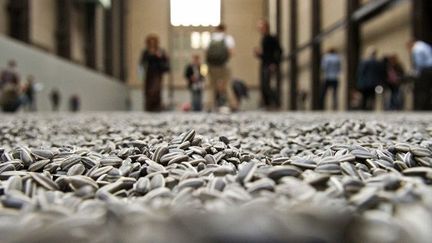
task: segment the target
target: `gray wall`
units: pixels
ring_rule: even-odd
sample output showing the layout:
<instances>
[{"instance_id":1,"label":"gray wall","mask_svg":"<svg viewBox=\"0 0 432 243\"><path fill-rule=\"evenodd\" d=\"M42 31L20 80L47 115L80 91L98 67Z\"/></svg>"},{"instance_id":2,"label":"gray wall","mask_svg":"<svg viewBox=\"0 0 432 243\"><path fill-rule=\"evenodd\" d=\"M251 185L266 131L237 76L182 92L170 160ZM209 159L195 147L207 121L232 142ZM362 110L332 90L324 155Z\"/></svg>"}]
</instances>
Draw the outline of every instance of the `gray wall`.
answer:
<instances>
[{"instance_id":1,"label":"gray wall","mask_svg":"<svg viewBox=\"0 0 432 243\"><path fill-rule=\"evenodd\" d=\"M129 91L128 87L117 80L79 65L67 61L50 54L32 48L12 40L7 37L0 35L0 68L2 69L6 66L9 59L14 59L17 61L19 73L21 77L21 83L24 83L27 76L31 74L35 77L37 83L41 84L42 88L36 95L38 110L43 111L50 111L49 94L53 88L59 88L62 97L61 110L67 110L69 97L73 94L78 94L81 99L81 107L83 111L96 111L125 110L126 106L126 100L129 95Z\"/></svg>"}]
</instances>

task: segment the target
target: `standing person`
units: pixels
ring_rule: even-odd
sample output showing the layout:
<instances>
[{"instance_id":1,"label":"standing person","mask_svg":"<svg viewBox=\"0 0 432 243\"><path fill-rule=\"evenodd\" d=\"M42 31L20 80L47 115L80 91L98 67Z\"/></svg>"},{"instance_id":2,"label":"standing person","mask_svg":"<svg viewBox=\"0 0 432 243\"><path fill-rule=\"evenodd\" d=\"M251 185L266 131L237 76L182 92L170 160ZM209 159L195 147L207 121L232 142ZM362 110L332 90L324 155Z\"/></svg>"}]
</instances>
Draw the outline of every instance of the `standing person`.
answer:
<instances>
[{"instance_id":1,"label":"standing person","mask_svg":"<svg viewBox=\"0 0 432 243\"><path fill-rule=\"evenodd\" d=\"M216 27L215 32L212 33L209 45L206 52L206 60L208 65L210 82L209 85L210 90L208 103L210 110L215 110L217 107L228 106L233 110L237 110L238 106L230 83L231 75L228 63L233 54L235 46L235 42L233 37L225 33L226 29L225 25L223 24Z\"/></svg>"},{"instance_id":2,"label":"standing person","mask_svg":"<svg viewBox=\"0 0 432 243\"><path fill-rule=\"evenodd\" d=\"M358 70L358 77L357 82L358 88L362 94L362 101L361 110L372 110L374 106L375 100L375 88L379 85L383 83L385 79L385 69L383 63L377 58L378 54L377 50L372 47L368 49L367 54L365 59L361 61Z\"/></svg>"},{"instance_id":3,"label":"standing person","mask_svg":"<svg viewBox=\"0 0 432 243\"><path fill-rule=\"evenodd\" d=\"M8 63L8 67L4 70L1 72L0 79L0 90L2 90L5 85L9 83L15 84L15 85L19 83L20 81L20 79L16 69L17 66L15 61L14 60L10 60Z\"/></svg>"},{"instance_id":4,"label":"standing person","mask_svg":"<svg viewBox=\"0 0 432 243\"><path fill-rule=\"evenodd\" d=\"M76 94L75 94L70 97L69 106L71 107L69 107L71 112L78 112L80 110L81 104L80 97Z\"/></svg>"},{"instance_id":5,"label":"standing person","mask_svg":"<svg viewBox=\"0 0 432 243\"><path fill-rule=\"evenodd\" d=\"M338 105L338 88L339 78L341 70L341 60L340 56L335 48L330 48L328 52L323 56L321 63L321 69L323 73L324 78L324 82L320 97L322 107L325 108L325 100L327 91L329 88L333 89L333 110L337 111Z\"/></svg>"},{"instance_id":6,"label":"standing person","mask_svg":"<svg viewBox=\"0 0 432 243\"><path fill-rule=\"evenodd\" d=\"M191 100L192 110L195 111L201 111L202 109L202 92L204 84L204 77L201 73L201 63L200 56L196 54L192 56L192 61L185 69L185 78L187 79L188 83L188 87L191 93Z\"/></svg>"},{"instance_id":7,"label":"standing person","mask_svg":"<svg viewBox=\"0 0 432 243\"><path fill-rule=\"evenodd\" d=\"M432 46L425 42L420 40L411 40L408 44L408 48L410 49L412 57L415 74L414 74L416 78L414 88L414 110L431 110L432 108Z\"/></svg>"},{"instance_id":8,"label":"standing person","mask_svg":"<svg viewBox=\"0 0 432 243\"><path fill-rule=\"evenodd\" d=\"M21 99L20 78L16 70L16 63L14 60L10 60L6 69L1 72L0 79L0 104L4 112L16 112L22 104Z\"/></svg>"},{"instance_id":9,"label":"standing person","mask_svg":"<svg viewBox=\"0 0 432 243\"><path fill-rule=\"evenodd\" d=\"M59 109L61 98L59 90L56 88L55 88L51 91L50 96L50 98L53 112L54 111L59 111Z\"/></svg>"},{"instance_id":10,"label":"standing person","mask_svg":"<svg viewBox=\"0 0 432 243\"><path fill-rule=\"evenodd\" d=\"M280 70L279 70L282 54L282 49L278 39L274 36L270 34L270 29L268 21L264 20L260 20L258 23L258 29L262 36L261 43L261 47L255 49L255 56L260 59L261 63L260 70L260 84L262 99L264 105L266 109L271 109L280 107L279 87L280 77L279 78ZM276 85L272 85L272 77L275 77Z\"/></svg>"},{"instance_id":11,"label":"standing person","mask_svg":"<svg viewBox=\"0 0 432 243\"><path fill-rule=\"evenodd\" d=\"M163 74L169 71L169 61L165 51L159 47L159 38L156 34L151 34L147 36L145 43L146 47L141 56L140 65L143 71L144 75L144 85L145 107L146 111L156 112L162 110L162 82Z\"/></svg>"},{"instance_id":12,"label":"standing person","mask_svg":"<svg viewBox=\"0 0 432 243\"><path fill-rule=\"evenodd\" d=\"M24 93L26 101L25 104L27 110L30 111L36 111L35 91L34 81L34 77L32 75L28 76L28 77L26 85L24 87Z\"/></svg>"},{"instance_id":13,"label":"standing person","mask_svg":"<svg viewBox=\"0 0 432 243\"><path fill-rule=\"evenodd\" d=\"M393 54L385 58L386 78L386 85L390 90L391 94L386 106L388 110L401 110L403 107L403 100L402 95L400 89L401 84L404 77L404 70L402 64L401 64L397 55Z\"/></svg>"}]
</instances>

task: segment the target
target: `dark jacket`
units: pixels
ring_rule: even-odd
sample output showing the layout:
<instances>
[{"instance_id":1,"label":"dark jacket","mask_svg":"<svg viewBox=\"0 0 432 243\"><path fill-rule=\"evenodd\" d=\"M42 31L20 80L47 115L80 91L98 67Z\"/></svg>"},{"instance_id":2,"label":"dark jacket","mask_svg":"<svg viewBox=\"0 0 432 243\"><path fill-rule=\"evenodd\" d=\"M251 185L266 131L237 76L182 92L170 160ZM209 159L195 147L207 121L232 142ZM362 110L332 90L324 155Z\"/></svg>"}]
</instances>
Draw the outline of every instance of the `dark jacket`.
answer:
<instances>
[{"instance_id":1,"label":"dark jacket","mask_svg":"<svg viewBox=\"0 0 432 243\"><path fill-rule=\"evenodd\" d=\"M261 43L261 47L262 53L260 56L261 61L262 65L278 64L281 62L282 54L282 49L280 45L279 40L274 36L268 34L263 37Z\"/></svg>"},{"instance_id":2,"label":"dark jacket","mask_svg":"<svg viewBox=\"0 0 432 243\"><path fill-rule=\"evenodd\" d=\"M148 73L161 73L161 74L170 70L169 61L167 55L166 55L164 50L161 50L162 54L160 57L151 53L147 50L145 50L142 54L141 58L140 63L143 67L148 75L150 74Z\"/></svg>"},{"instance_id":3,"label":"dark jacket","mask_svg":"<svg viewBox=\"0 0 432 243\"><path fill-rule=\"evenodd\" d=\"M194 65L192 64L188 64L185 69L184 76L187 81L188 81L188 87L191 88L193 83L193 81L192 79L195 74L194 71ZM201 82L204 80L204 76L199 72L199 77L198 81ZM201 64L198 68L199 71L201 68Z\"/></svg>"},{"instance_id":4,"label":"dark jacket","mask_svg":"<svg viewBox=\"0 0 432 243\"><path fill-rule=\"evenodd\" d=\"M386 79L386 69L384 63L378 60L374 59L366 59L361 62L358 69L357 80L357 85L359 90L374 88L379 85L383 83Z\"/></svg>"}]
</instances>

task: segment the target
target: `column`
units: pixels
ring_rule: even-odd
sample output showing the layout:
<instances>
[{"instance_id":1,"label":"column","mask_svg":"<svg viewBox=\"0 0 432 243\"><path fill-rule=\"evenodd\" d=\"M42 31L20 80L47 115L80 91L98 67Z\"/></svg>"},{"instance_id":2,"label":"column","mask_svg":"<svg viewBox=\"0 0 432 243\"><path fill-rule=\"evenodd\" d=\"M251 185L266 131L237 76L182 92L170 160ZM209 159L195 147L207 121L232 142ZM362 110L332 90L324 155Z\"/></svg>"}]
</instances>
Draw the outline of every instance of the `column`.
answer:
<instances>
[{"instance_id":1,"label":"column","mask_svg":"<svg viewBox=\"0 0 432 243\"><path fill-rule=\"evenodd\" d=\"M311 55L311 68L312 88L311 92L312 104L312 110L318 110L323 108L320 99L320 92L321 88L320 75L321 51L321 42L314 39L321 33L321 0L312 0L311 5L312 10L311 21L311 29L312 33L311 34L313 42L311 48L312 48Z\"/></svg>"},{"instance_id":2,"label":"column","mask_svg":"<svg viewBox=\"0 0 432 243\"><path fill-rule=\"evenodd\" d=\"M298 35L297 37L298 31L297 25L298 15L298 7L297 0L291 0L290 5L290 11L289 15L290 23L290 42L289 40L290 52L289 63L290 93L289 102L291 110L297 110L297 92L298 70L298 63L297 56L296 52L298 43Z\"/></svg>"},{"instance_id":3,"label":"column","mask_svg":"<svg viewBox=\"0 0 432 243\"><path fill-rule=\"evenodd\" d=\"M356 83L357 69L359 63L360 57L361 40L360 35L360 28L359 23L352 19L352 15L360 6L360 0L348 0L347 3L346 15L348 19L347 18L346 41L346 49L347 71L347 96L346 94L347 99L346 101L348 111L352 108L351 100L352 98L352 94L356 87Z\"/></svg>"}]
</instances>

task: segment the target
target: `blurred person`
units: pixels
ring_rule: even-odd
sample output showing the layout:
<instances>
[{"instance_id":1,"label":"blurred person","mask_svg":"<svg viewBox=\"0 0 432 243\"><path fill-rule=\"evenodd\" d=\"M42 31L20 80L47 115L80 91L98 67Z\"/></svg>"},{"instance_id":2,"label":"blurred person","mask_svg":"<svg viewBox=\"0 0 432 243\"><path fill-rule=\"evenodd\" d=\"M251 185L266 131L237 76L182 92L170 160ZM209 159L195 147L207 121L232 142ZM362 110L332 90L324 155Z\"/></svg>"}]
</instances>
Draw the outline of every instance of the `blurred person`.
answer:
<instances>
[{"instance_id":1,"label":"blurred person","mask_svg":"<svg viewBox=\"0 0 432 243\"><path fill-rule=\"evenodd\" d=\"M393 54L386 57L384 62L386 70L386 78L385 83L386 87L390 90L390 99L386 103L386 108L389 110L401 110L403 107L403 99L402 94L400 88L405 74L404 69L398 58L397 54Z\"/></svg>"},{"instance_id":2,"label":"blurred person","mask_svg":"<svg viewBox=\"0 0 432 243\"><path fill-rule=\"evenodd\" d=\"M232 87L238 104L239 104L239 108L244 99L248 99L249 97L249 92L248 88L246 84L243 80L239 79L234 79L232 83Z\"/></svg>"},{"instance_id":3,"label":"blurred person","mask_svg":"<svg viewBox=\"0 0 432 243\"><path fill-rule=\"evenodd\" d=\"M6 69L3 70L0 75L0 91L6 84L10 83L17 84L20 82L20 78L18 74L16 69L17 67L16 63L14 60L10 60Z\"/></svg>"},{"instance_id":4,"label":"blurred person","mask_svg":"<svg viewBox=\"0 0 432 243\"><path fill-rule=\"evenodd\" d=\"M378 60L378 51L374 47L370 47L367 51L366 58L361 61L358 68L357 72L357 86L359 90L362 94L362 101L361 110L372 110L374 106L375 102L375 91L376 87L384 82L385 78L385 70L383 62L380 60Z\"/></svg>"},{"instance_id":5,"label":"blurred person","mask_svg":"<svg viewBox=\"0 0 432 243\"><path fill-rule=\"evenodd\" d=\"M71 96L69 102L69 107L71 112L76 112L80 111L81 106L81 102L80 97L76 94L75 94Z\"/></svg>"},{"instance_id":6,"label":"blurred person","mask_svg":"<svg viewBox=\"0 0 432 243\"><path fill-rule=\"evenodd\" d=\"M192 56L192 62L186 66L184 75L186 79L188 82L188 87L190 91L191 95L191 105L192 111L202 111L202 93L204 86L204 77L201 73L201 64L200 55L196 54Z\"/></svg>"},{"instance_id":7,"label":"blurred person","mask_svg":"<svg viewBox=\"0 0 432 243\"><path fill-rule=\"evenodd\" d=\"M22 94L22 90L19 83L12 82L8 82L4 84L1 94L0 99L0 104L4 112L16 112L20 107L23 103Z\"/></svg>"},{"instance_id":8,"label":"blurred person","mask_svg":"<svg viewBox=\"0 0 432 243\"><path fill-rule=\"evenodd\" d=\"M337 111L338 107L338 90L339 78L341 70L341 58L336 49L331 47L328 52L324 55L321 61L321 69L323 73L324 79L323 87L321 91L321 95L320 98L322 107L325 109L325 100L328 88L329 89L330 87L333 91L333 110Z\"/></svg>"},{"instance_id":9,"label":"blurred person","mask_svg":"<svg viewBox=\"0 0 432 243\"><path fill-rule=\"evenodd\" d=\"M27 79L27 82L24 87L23 92L25 102L22 103L25 105L26 110L31 111L36 111L35 91L34 77L31 74Z\"/></svg>"},{"instance_id":10,"label":"blurred person","mask_svg":"<svg viewBox=\"0 0 432 243\"><path fill-rule=\"evenodd\" d=\"M270 34L270 27L268 21L264 20L260 20L258 23L258 29L262 36L260 48L255 48L255 56L260 59L261 63L260 70L260 84L262 99L264 105L266 109L280 108L280 99L278 90L279 86L280 78L280 70L279 70L282 54L282 49L278 39L274 36ZM274 85L272 85L272 78L274 77L277 83Z\"/></svg>"},{"instance_id":11,"label":"blurred person","mask_svg":"<svg viewBox=\"0 0 432 243\"><path fill-rule=\"evenodd\" d=\"M57 88L53 88L50 94L50 99L53 112L54 111L59 111L60 101L61 103L61 97L60 92Z\"/></svg>"},{"instance_id":12,"label":"blurred person","mask_svg":"<svg viewBox=\"0 0 432 243\"><path fill-rule=\"evenodd\" d=\"M432 46L425 42L420 40L413 39L408 43L408 47L411 52L413 64L415 80L414 89L414 110L432 110Z\"/></svg>"},{"instance_id":13,"label":"blurred person","mask_svg":"<svg viewBox=\"0 0 432 243\"><path fill-rule=\"evenodd\" d=\"M159 38L156 34L151 34L146 37L145 44L146 45L145 49L142 53L140 61L141 70L143 71L144 83L145 109L146 111L157 112L163 110L162 101L162 88L163 74L170 70L168 57L166 53L159 45Z\"/></svg>"},{"instance_id":14,"label":"blurred person","mask_svg":"<svg viewBox=\"0 0 432 243\"><path fill-rule=\"evenodd\" d=\"M232 110L238 110L238 105L235 99L232 88L230 84L231 75L228 63L233 54L235 46L235 42L233 37L225 33L226 29L225 25L221 24L215 28L215 30L211 35L210 42L206 52L206 60L209 70L209 94L208 98L209 110L215 110L220 107L228 106Z\"/></svg>"},{"instance_id":15,"label":"blurred person","mask_svg":"<svg viewBox=\"0 0 432 243\"><path fill-rule=\"evenodd\" d=\"M17 66L15 60L10 60L6 69L1 72L0 79L0 104L4 112L15 112L18 110L22 103L20 82L20 78L17 72L16 67Z\"/></svg>"}]
</instances>

